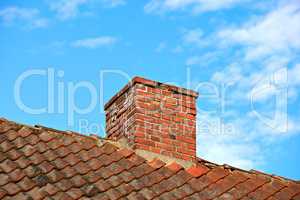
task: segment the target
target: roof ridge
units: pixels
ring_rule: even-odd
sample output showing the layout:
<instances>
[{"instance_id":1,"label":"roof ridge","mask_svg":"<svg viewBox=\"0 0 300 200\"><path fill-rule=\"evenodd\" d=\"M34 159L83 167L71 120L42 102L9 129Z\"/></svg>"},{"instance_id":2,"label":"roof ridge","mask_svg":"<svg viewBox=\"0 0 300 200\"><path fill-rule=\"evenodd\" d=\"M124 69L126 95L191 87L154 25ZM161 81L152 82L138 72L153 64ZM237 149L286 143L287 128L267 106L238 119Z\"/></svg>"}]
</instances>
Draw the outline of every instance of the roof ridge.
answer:
<instances>
[{"instance_id":1,"label":"roof ridge","mask_svg":"<svg viewBox=\"0 0 300 200\"><path fill-rule=\"evenodd\" d=\"M70 136L77 136L83 138L90 139L95 141L99 141L100 140L102 142L106 141L111 143L112 144L117 147L117 145L113 144L110 139L100 137L100 136L93 134L88 134L90 135L83 134L73 131L69 130L65 130L65 131L41 125L37 124L38 125L30 125L17 122L9 120L5 118L1 117L0 120L0 122L7 123L11 125L15 125L20 126L20 129L24 127L26 127L35 130L42 130L46 131L50 134L55 133L59 133Z\"/></svg>"},{"instance_id":2,"label":"roof ridge","mask_svg":"<svg viewBox=\"0 0 300 200\"><path fill-rule=\"evenodd\" d=\"M34 125L34 128L37 129L48 131L49 133L53 132L60 133L71 136L76 136L90 139L95 140L108 140L104 138L102 138L99 136L95 137L97 136L95 134L91 134L87 135L79 133L74 131L68 130L62 131L64 130L60 130L53 128L40 125Z\"/></svg>"},{"instance_id":3,"label":"roof ridge","mask_svg":"<svg viewBox=\"0 0 300 200\"><path fill-rule=\"evenodd\" d=\"M274 174L272 174L268 173L253 169L247 170L227 164L222 164L222 165L215 163L209 161L201 158L197 158L198 162L198 163L203 164L203 165L212 169L216 167L224 167L224 169L235 170L246 173L251 174L262 175L266 176L279 180L281 180L293 182L299 184L300 184L300 182L299 180L295 180L281 176Z\"/></svg>"},{"instance_id":4,"label":"roof ridge","mask_svg":"<svg viewBox=\"0 0 300 200\"><path fill-rule=\"evenodd\" d=\"M264 172L253 169L252 169L247 172L254 174L267 176L278 180L282 180L297 183L295 184L300 184L300 181L299 180L295 180L281 176L277 175Z\"/></svg>"}]
</instances>

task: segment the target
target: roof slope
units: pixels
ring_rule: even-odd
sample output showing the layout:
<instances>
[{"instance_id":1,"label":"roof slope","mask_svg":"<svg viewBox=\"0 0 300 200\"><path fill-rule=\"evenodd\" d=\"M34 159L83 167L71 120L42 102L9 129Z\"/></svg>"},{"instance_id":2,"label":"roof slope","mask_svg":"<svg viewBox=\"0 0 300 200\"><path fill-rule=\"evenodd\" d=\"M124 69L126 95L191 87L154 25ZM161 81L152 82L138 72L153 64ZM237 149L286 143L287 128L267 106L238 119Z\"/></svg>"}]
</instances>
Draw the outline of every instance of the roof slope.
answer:
<instances>
[{"instance_id":1,"label":"roof slope","mask_svg":"<svg viewBox=\"0 0 300 200\"><path fill-rule=\"evenodd\" d=\"M0 119L0 199L132 199L271 199L300 199L300 186L299 182L251 171L245 171L229 167L215 165L199 159L197 166L186 169L175 163L167 164L157 159L148 161L136 154L132 150L119 148L107 140L77 134L69 132L63 132L41 127L31 127L10 122L4 119Z\"/></svg>"}]
</instances>

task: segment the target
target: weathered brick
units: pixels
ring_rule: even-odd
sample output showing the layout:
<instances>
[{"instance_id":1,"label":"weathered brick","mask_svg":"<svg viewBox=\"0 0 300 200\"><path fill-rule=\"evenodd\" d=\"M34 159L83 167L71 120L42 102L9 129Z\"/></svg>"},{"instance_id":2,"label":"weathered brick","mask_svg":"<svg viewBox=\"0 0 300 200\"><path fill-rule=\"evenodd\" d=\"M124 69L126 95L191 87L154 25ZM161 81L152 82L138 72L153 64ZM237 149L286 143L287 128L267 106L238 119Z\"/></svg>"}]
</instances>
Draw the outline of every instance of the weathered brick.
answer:
<instances>
[{"instance_id":1,"label":"weathered brick","mask_svg":"<svg viewBox=\"0 0 300 200\"><path fill-rule=\"evenodd\" d=\"M115 140L125 136L128 140L128 144L133 144L134 148L174 157L187 160L193 160L196 156L196 150L195 146L196 142L196 108L195 101L197 97L197 93L186 89L156 82L138 77L134 79L128 84L105 105L106 117L106 130L108 138ZM181 143L190 144L182 146ZM178 145L181 147L177 149Z\"/></svg>"}]
</instances>

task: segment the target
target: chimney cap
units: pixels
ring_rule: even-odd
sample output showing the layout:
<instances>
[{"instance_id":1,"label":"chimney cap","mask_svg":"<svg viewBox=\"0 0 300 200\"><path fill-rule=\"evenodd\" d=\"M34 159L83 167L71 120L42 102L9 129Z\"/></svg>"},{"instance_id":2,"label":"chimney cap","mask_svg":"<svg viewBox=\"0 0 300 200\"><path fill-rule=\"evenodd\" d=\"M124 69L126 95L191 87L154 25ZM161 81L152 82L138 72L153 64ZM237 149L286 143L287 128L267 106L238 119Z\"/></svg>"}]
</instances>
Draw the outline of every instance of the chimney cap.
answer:
<instances>
[{"instance_id":1,"label":"chimney cap","mask_svg":"<svg viewBox=\"0 0 300 200\"><path fill-rule=\"evenodd\" d=\"M196 98L198 98L199 93L193 90L188 89L181 87L160 82L147 79L139 76L136 76L127 84L115 95L104 105L104 109L106 110L116 99L125 93L128 89L132 87L137 83L143 84L152 87L166 87L170 90L177 93L189 96Z\"/></svg>"}]
</instances>

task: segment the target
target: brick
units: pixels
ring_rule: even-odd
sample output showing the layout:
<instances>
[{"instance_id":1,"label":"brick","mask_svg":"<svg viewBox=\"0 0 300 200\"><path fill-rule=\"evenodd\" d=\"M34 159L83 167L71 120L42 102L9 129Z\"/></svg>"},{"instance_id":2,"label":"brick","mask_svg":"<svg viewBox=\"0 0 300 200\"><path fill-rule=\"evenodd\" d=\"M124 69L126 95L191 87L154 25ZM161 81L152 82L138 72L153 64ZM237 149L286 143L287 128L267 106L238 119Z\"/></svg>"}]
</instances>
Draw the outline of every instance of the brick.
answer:
<instances>
[{"instance_id":1,"label":"brick","mask_svg":"<svg viewBox=\"0 0 300 200\"><path fill-rule=\"evenodd\" d=\"M173 130L178 125L188 123L188 119L195 120L195 116L181 111L183 107L191 108L195 108L195 101L197 93L184 89L169 85L157 83L157 82L145 79L146 83L140 80L137 88L129 84L120 92L111 99L105 107L107 124L106 131L109 138L116 140L121 136L127 137L129 143L133 145L135 149L139 149L170 156L176 155L176 158L191 160L196 157L196 149L185 145L181 151L176 151L175 146L178 146L181 142L195 144L196 142L196 124L191 122L191 128L187 129L190 135L180 137L183 133L184 129ZM176 143L166 140L166 135L172 133L174 136L173 140L178 141ZM148 82L154 83L156 87L147 85ZM126 107L126 102L130 102L131 100L130 108ZM130 126L122 126L122 124L130 124ZM163 150L169 151L174 153L166 153ZM129 137L129 132L130 132L134 137ZM192 138L188 136L193 135Z\"/></svg>"},{"instance_id":2,"label":"brick","mask_svg":"<svg viewBox=\"0 0 300 200\"><path fill-rule=\"evenodd\" d=\"M183 154L190 155L190 156L194 156L194 151L183 148L178 148L177 147L176 152Z\"/></svg>"},{"instance_id":3,"label":"brick","mask_svg":"<svg viewBox=\"0 0 300 200\"><path fill-rule=\"evenodd\" d=\"M156 86L156 82L154 81L149 80L139 77L134 77L132 81L134 83L142 83L142 85ZM150 89L150 87L146 87L149 89Z\"/></svg>"},{"instance_id":4,"label":"brick","mask_svg":"<svg viewBox=\"0 0 300 200\"><path fill-rule=\"evenodd\" d=\"M152 151L152 152L160 154L161 153L161 149L159 148L154 147L150 147L150 151Z\"/></svg>"},{"instance_id":5,"label":"brick","mask_svg":"<svg viewBox=\"0 0 300 200\"><path fill-rule=\"evenodd\" d=\"M183 136L177 136L177 138L176 139L180 141L185 142L192 144L195 144L196 142L194 138L191 138Z\"/></svg>"},{"instance_id":6,"label":"brick","mask_svg":"<svg viewBox=\"0 0 300 200\"><path fill-rule=\"evenodd\" d=\"M158 148L169 151L175 151L176 149L176 147L171 144L158 143L157 142L155 146Z\"/></svg>"}]
</instances>

